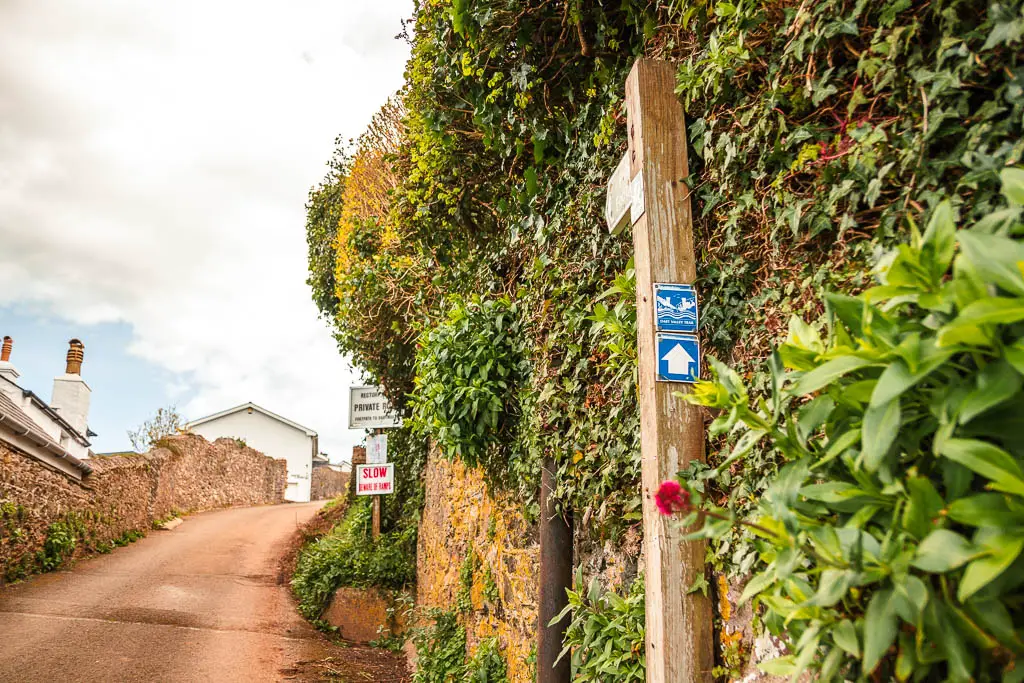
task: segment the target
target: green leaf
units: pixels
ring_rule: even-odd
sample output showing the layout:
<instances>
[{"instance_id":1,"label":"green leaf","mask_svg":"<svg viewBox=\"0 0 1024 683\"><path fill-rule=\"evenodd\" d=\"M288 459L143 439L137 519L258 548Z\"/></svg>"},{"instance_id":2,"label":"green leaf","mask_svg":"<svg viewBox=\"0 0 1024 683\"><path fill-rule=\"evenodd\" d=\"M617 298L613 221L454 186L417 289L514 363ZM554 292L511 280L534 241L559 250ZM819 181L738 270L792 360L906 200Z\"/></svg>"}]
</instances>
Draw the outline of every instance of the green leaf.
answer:
<instances>
[{"instance_id":1,"label":"green leaf","mask_svg":"<svg viewBox=\"0 0 1024 683\"><path fill-rule=\"evenodd\" d=\"M865 469L870 472L877 471L899 432L901 417L900 403L898 397L883 405L869 407L865 414L862 429L862 445L861 458Z\"/></svg>"},{"instance_id":2,"label":"green leaf","mask_svg":"<svg viewBox=\"0 0 1024 683\"><path fill-rule=\"evenodd\" d=\"M924 477L916 476L906 479L906 485L909 495L909 501L904 511L903 522L904 527L919 539L923 539L932 531L933 523L938 517L944 505L944 502L929 479Z\"/></svg>"},{"instance_id":3,"label":"green leaf","mask_svg":"<svg viewBox=\"0 0 1024 683\"><path fill-rule=\"evenodd\" d=\"M1007 504L1005 495L997 493L985 493L955 500L949 506L947 512L949 518L959 523L977 527L991 526L998 527L1010 524L1019 524L1024 521L1020 516L1013 513Z\"/></svg>"},{"instance_id":4,"label":"green leaf","mask_svg":"<svg viewBox=\"0 0 1024 683\"><path fill-rule=\"evenodd\" d=\"M1024 246L1011 238L970 230L966 230L958 232L958 238L964 255L973 270L985 281L995 284L1007 292L1019 296L1024 296L1024 276L1021 271L1021 263L1024 259Z\"/></svg>"},{"instance_id":5,"label":"green leaf","mask_svg":"<svg viewBox=\"0 0 1024 683\"><path fill-rule=\"evenodd\" d=\"M974 560L968 565L960 582L957 599L964 603L972 596L1001 574L1014 561L1024 548L1024 536L991 529L980 529L975 539L976 544L985 550L986 555Z\"/></svg>"},{"instance_id":6,"label":"green leaf","mask_svg":"<svg viewBox=\"0 0 1024 683\"><path fill-rule=\"evenodd\" d=\"M986 366L977 376L976 388L968 395L961 406L960 413L960 423L964 425L977 416L1009 399L1021 389L1024 379L1006 361L997 361Z\"/></svg>"},{"instance_id":7,"label":"green leaf","mask_svg":"<svg viewBox=\"0 0 1024 683\"><path fill-rule=\"evenodd\" d=\"M939 454L962 465L993 482L991 486L993 489L1024 496L1024 476L1019 465L1008 453L989 443L972 439L948 439L938 444Z\"/></svg>"},{"instance_id":8,"label":"green leaf","mask_svg":"<svg viewBox=\"0 0 1024 683\"><path fill-rule=\"evenodd\" d=\"M1000 178L1002 182L1002 193L1012 205L1019 206L1024 206L1024 169L1016 168L1004 168L1000 173Z\"/></svg>"},{"instance_id":9,"label":"green leaf","mask_svg":"<svg viewBox=\"0 0 1024 683\"><path fill-rule=\"evenodd\" d=\"M930 261L930 270L936 283L948 269L954 255L956 244L956 228L952 206L949 200L943 200L933 212L922 241L923 251Z\"/></svg>"},{"instance_id":10,"label":"green leaf","mask_svg":"<svg viewBox=\"0 0 1024 683\"><path fill-rule=\"evenodd\" d=\"M895 640L897 633L897 618L894 608L891 590L880 590L874 594L865 613L864 632L864 647L863 664L865 672L873 672L878 663Z\"/></svg>"},{"instance_id":11,"label":"green leaf","mask_svg":"<svg viewBox=\"0 0 1024 683\"><path fill-rule=\"evenodd\" d=\"M793 654L758 663L758 668L762 671L770 675L777 676L788 676L793 674L797 669L796 659Z\"/></svg>"},{"instance_id":12,"label":"green leaf","mask_svg":"<svg viewBox=\"0 0 1024 683\"><path fill-rule=\"evenodd\" d=\"M816 391L845 375L855 370L877 364L877 361L869 360L855 356L846 355L829 361L806 373L799 379L791 390L793 394L800 396Z\"/></svg>"},{"instance_id":13,"label":"green leaf","mask_svg":"<svg viewBox=\"0 0 1024 683\"><path fill-rule=\"evenodd\" d=\"M912 565L917 568L930 573L944 573L960 567L975 558L978 554L978 549L965 538L959 534L945 529L938 529L931 532L919 545Z\"/></svg>"},{"instance_id":14,"label":"green leaf","mask_svg":"<svg viewBox=\"0 0 1024 683\"><path fill-rule=\"evenodd\" d=\"M855 626L849 619L845 619L833 628L832 633L833 639L836 644L849 654L855 657L860 657L860 647Z\"/></svg>"}]
</instances>

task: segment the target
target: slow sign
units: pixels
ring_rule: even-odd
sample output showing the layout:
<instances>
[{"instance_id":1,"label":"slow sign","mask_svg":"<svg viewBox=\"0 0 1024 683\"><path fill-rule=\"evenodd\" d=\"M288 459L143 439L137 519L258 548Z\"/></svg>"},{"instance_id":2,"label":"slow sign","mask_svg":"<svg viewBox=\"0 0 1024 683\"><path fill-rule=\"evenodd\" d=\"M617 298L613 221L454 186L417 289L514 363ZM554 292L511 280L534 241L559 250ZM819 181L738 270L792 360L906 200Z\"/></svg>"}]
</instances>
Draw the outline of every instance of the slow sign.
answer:
<instances>
[{"instance_id":1,"label":"slow sign","mask_svg":"<svg viewBox=\"0 0 1024 683\"><path fill-rule=\"evenodd\" d=\"M377 495L390 494L394 492L394 466L392 462L388 464L358 465L356 469L356 495Z\"/></svg>"}]
</instances>

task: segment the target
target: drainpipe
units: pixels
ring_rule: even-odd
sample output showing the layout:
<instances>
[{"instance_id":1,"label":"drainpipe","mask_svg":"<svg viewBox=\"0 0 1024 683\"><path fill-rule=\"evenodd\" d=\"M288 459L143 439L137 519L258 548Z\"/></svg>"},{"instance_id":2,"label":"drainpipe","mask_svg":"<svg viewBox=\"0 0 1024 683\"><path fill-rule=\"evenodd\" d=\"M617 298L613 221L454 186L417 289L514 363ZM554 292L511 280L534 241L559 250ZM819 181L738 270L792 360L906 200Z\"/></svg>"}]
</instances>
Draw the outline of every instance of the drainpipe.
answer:
<instances>
[{"instance_id":1,"label":"drainpipe","mask_svg":"<svg viewBox=\"0 0 1024 683\"><path fill-rule=\"evenodd\" d=\"M553 457L545 456L542 467L542 475L540 503L540 571L538 637L537 683L569 683L571 675L570 656L565 656L555 667L555 662L562 650L564 633L569 621L569 615L553 627L548 625L568 604L566 590L572 588L573 544L572 513L560 514L556 513L553 497L557 476L557 470Z\"/></svg>"}]
</instances>

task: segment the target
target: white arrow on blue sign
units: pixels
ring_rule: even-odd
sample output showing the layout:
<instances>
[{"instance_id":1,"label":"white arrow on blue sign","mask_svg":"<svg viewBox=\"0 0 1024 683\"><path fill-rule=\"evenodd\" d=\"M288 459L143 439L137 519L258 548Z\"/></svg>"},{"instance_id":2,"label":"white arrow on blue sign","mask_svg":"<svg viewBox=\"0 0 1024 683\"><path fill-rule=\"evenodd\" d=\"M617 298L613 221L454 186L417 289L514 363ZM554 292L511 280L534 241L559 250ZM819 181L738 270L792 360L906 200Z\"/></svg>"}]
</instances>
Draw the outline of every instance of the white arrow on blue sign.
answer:
<instances>
[{"instance_id":1,"label":"white arrow on blue sign","mask_svg":"<svg viewBox=\"0 0 1024 683\"><path fill-rule=\"evenodd\" d=\"M690 335L667 333L657 333L656 338L656 343L658 362L657 380L662 381L694 383L700 379L699 361L700 357L699 340L694 336Z\"/></svg>"},{"instance_id":2,"label":"white arrow on blue sign","mask_svg":"<svg viewBox=\"0 0 1024 683\"><path fill-rule=\"evenodd\" d=\"M698 324L698 304L695 290L691 285L662 283L654 283L656 330L673 332L696 333Z\"/></svg>"}]
</instances>

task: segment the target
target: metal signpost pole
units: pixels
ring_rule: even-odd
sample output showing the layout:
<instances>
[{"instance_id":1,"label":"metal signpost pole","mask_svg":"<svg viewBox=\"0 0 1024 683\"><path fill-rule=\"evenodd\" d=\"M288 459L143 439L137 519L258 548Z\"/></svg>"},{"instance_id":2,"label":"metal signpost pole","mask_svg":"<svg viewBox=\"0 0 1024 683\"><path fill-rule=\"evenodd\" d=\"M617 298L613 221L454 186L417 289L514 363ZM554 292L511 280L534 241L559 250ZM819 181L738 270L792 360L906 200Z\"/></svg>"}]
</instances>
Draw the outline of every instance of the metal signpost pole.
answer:
<instances>
[{"instance_id":1,"label":"metal signpost pole","mask_svg":"<svg viewBox=\"0 0 1024 683\"><path fill-rule=\"evenodd\" d=\"M699 377L699 350L696 334L679 334L684 330L696 331L696 297L691 285L696 275L689 195L686 136L683 109L674 92L676 70L670 63L641 58L635 64L626 82L629 172L636 269L644 540L646 565L646 658L648 683L692 683L712 681L713 653L712 615L709 598L691 588L704 572L705 542L681 540L686 532L656 510L654 496L661 482L672 478L692 460L703 460L705 435L701 411L675 395Z\"/></svg>"}]
</instances>

